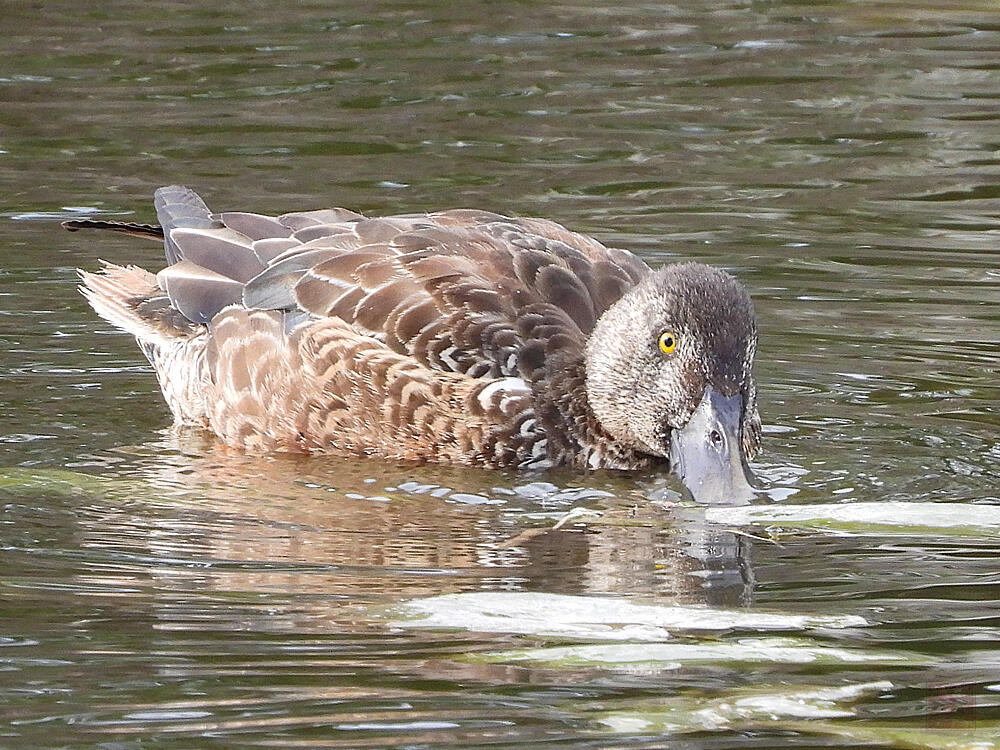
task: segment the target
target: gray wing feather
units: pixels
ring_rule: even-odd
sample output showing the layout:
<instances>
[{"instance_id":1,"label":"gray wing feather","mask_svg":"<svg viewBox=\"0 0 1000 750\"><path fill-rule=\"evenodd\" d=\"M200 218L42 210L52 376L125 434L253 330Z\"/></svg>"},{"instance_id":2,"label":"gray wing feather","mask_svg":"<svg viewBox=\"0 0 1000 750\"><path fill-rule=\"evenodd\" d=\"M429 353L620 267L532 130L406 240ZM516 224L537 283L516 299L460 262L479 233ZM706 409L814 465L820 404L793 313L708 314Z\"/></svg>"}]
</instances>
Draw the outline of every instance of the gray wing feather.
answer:
<instances>
[{"instance_id":1,"label":"gray wing feather","mask_svg":"<svg viewBox=\"0 0 1000 750\"><path fill-rule=\"evenodd\" d=\"M353 232L353 225L333 224L315 224L295 231L293 235L294 239L303 243L322 239L338 235L349 234Z\"/></svg>"},{"instance_id":2,"label":"gray wing feather","mask_svg":"<svg viewBox=\"0 0 1000 750\"><path fill-rule=\"evenodd\" d=\"M200 266L188 260L182 260L162 270L157 275L157 284L166 291L172 306L179 310L184 317L196 323L206 324L224 307L241 302L242 296L243 284L226 276Z\"/></svg>"},{"instance_id":3,"label":"gray wing feather","mask_svg":"<svg viewBox=\"0 0 1000 750\"><path fill-rule=\"evenodd\" d=\"M342 250L326 248L319 248L294 254L272 264L246 284L243 294L243 302L246 307L260 309L294 309L297 305L294 289L296 284L308 270L336 256L344 254Z\"/></svg>"},{"instance_id":4,"label":"gray wing feather","mask_svg":"<svg viewBox=\"0 0 1000 750\"><path fill-rule=\"evenodd\" d=\"M185 259L240 282L246 283L263 271L264 267L253 250L251 241L244 235L228 228L213 229L195 229L181 228L170 230L170 238L179 249L181 258Z\"/></svg>"},{"instance_id":5,"label":"gray wing feather","mask_svg":"<svg viewBox=\"0 0 1000 750\"><path fill-rule=\"evenodd\" d=\"M272 217L254 213L244 212L224 212L215 216L225 226L246 236L252 240L258 240L270 238L282 238L289 237L293 231Z\"/></svg>"},{"instance_id":6,"label":"gray wing feather","mask_svg":"<svg viewBox=\"0 0 1000 750\"><path fill-rule=\"evenodd\" d=\"M165 244L165 251L168 263L173 264L183 258L178 247L170 238L170 231L178 227L201 228L222 227L221 223L213 219L210 211L202 199L192 190L183 186L174 185L158 188L154 194L154 205L159 223L164 230Z\"/></svg>"},{"instance_id":7,"label":"gray wing feather","mask_svg":"<svg viewBox=\"0 0 1000 750\"><path fill-rule=\"evenodd\" d=\"M323 209L314 211L289 213L276 217L279 223L296 231L308 227L321 224L340 223L364 219L363 215L346 209L335 208L333 209Z\"/></svg>"},{"instance_id":8,"label":"gray wing feather","mask_svg":"<svg viewBox=\"0 0 1000 750\"><path fill-rule=\"evenodd\" d=\"M267 238L254 241L251 247L260 261L265 265L269 264L286 251L292 248L300 247L301 245L297 240L289 238Z\"/></svg>"}]
</instances>

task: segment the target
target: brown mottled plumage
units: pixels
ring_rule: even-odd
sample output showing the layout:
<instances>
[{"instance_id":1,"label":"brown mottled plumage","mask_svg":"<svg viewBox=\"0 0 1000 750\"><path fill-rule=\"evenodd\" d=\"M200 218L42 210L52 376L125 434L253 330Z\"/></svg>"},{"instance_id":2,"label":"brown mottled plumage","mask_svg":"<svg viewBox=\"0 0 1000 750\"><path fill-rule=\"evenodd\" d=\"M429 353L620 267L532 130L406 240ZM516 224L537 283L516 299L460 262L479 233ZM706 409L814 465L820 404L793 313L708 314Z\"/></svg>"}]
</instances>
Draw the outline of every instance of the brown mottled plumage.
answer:
<instances>
[{"instance_id":1,"label":"brown mottled plumage","mask_svg":"<svg viewBox=\"0 0 1000 750\"><path fill-rule=\"evenodd\" d=\"M752 371L756 332L751 303L741 285L725 273L696 263L672 265L655 272L635 256L542 219L510 218L474 209L370 219L340 208L272 216L236 212L213 214L193 191L173 185L156 191L156 207L162 230L150 225L74 222L71 229L93 226L164 239L169 266L155 276L138 268L107 264L100 273L81 272L83 292L100 316L135 336L153 366L176 421L208 427L230 445L253 451L298 451L491 466L527 467L566 464L592 468L639 468L670 458L670 434L690 419L708 387L742 400L738 447L745 458L757 452L760 436ZM677 352L660 351L656 339L665 329L677 336Z\"/></svg>"}]
</instances>

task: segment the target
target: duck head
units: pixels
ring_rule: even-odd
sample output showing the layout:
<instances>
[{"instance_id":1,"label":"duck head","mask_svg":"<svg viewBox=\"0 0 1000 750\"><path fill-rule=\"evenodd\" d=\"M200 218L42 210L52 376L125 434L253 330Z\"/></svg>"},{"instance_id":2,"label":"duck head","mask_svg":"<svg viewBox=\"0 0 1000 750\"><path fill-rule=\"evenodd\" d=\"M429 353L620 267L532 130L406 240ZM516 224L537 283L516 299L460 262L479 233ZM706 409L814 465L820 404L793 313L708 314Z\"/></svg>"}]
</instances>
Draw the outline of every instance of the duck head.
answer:
<instances>
[{"instance_id":1,"label":"duck head","mask_svg":"<svg viewBox=\"0 0 1000 750\"><path fill-rule=\"evenodd\" d=\"M646 277L603 314L589 339L586 354L586 386L589 403L604 429L620 442L640 452L669 459L671 468L698 502L721 504L747 503L753 496L747 461L758 452L761 434L753 369L757 335L753 305L744 287L726 272L698 263L668 265Z\"/></svg>"}]
</instances>

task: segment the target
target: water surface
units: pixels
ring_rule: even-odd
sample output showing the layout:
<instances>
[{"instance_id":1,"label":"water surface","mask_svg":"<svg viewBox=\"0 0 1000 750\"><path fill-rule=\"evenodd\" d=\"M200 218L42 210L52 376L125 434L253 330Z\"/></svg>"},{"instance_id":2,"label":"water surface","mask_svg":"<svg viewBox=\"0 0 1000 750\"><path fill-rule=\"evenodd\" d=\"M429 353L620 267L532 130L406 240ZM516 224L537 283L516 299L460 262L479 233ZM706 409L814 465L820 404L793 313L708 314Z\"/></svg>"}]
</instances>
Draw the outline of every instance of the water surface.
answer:
<instances>
[{"instance_id":1,"label":"water surface","mask_svg":"<svg viewBox=\"0 0 1000 750\"><path fill-rule=\"evenodd\" d=\"M992 2L749 3L381 3L219 4L193 11L187 3L9 4L0 46L0 520L0 745L25 748L376 747L992 748L1000 746L1000 565L1000 69L1000 23ZM267 211L340 205L376 214L465 206L551 218L660 263L689 257L734 271L753 293L762 334L758 370L766 449L754 467L768 491L755 508L740 512L679 506L669 476L557 471L531 475L353 461L239 456L197 436L172 434L152 375L132 341L98 320L75 290L75 267L94 268L98 257L158 269L162 249L133 238L62 233L57 221L83 214L148 222L155 186L188 183L217 208ZM597 512L552 529L575 506Z\"/></svg>"}]
</instances>

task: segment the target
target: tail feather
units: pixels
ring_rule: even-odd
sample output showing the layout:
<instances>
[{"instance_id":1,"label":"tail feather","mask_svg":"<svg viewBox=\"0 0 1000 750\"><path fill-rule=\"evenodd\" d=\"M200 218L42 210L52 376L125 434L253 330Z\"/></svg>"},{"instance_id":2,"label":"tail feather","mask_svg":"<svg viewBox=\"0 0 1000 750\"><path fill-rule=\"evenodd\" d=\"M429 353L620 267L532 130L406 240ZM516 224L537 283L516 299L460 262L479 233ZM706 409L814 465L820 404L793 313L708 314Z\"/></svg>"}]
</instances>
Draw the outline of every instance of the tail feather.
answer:
<instances>
[{"instance_id":1,"label":"tail feather","mask_svg":"<svg viewBox=\"0 0 1000 750\"><path fill-rule=\"evenodd\" d=\"M120 266L102 261L103 269L97 273L77 270L81 280L80 291L99 315L114 326L135 336L140 344L157 346L192 337L203 331L204 327L188 319L178 310L172 306L164 291L157 284L156 276L141 268L134 266Z\"/></svg>"},{"instance_id":2,"label":"tail feather","mask_svg":"<svg viewBox=\"0 0 1000 750\"><path fill-rule=\"evenodd\" d=\"M162 294L157 285L155 276L147 271L136 266L120 266L102 261L104 267L100 274L78 270L82 285L78 288L99 316L111 324L133 335L142 343L163 344L165 340L163 335L152 322L141 315L138 309L141 303L158 294Z\"/></svg>"},{"instance_id":3,"label":"tail feather","mask_svg":"<svg viewBox=\"0 0 1000 750\"><path fill-rule=\"evenodd\" d=\"M82 282L79 289L100 317L116 327L133 335L156 372L164 397L178 423L205 426L207 417L201 388L204 356L207 339L206 328L186 319L170 305L164 293L158 286L154 275L136 266L121 266L103 262L104 267L100 273L78 271Z\"/></svg>"}]
</instances>

